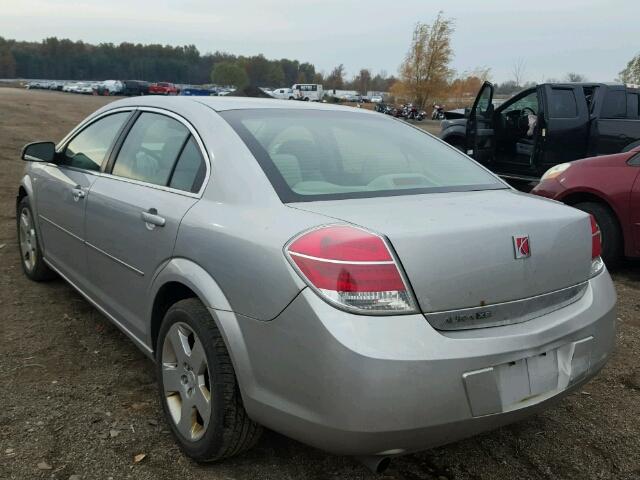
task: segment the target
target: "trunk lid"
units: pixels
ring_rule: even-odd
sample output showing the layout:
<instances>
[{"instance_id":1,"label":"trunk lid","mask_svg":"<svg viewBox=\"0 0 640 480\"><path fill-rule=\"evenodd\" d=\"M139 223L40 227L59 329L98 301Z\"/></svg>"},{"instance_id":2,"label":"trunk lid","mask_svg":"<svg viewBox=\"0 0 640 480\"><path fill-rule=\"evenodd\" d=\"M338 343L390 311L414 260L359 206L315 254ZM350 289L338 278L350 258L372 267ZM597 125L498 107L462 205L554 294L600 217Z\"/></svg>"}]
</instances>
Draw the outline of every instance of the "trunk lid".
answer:
<instances>
[{"instance_id":1,"label":"trunk lid","mask_svg":"<svg viewBox=\"0 0 640 480\"><path fill-rule=\"evenodd\" d=\"M394 248L411 284L422 312L428 313L481 307L524 299L565 289L582 283L589 279L591 260L591 230L588 216L584 213L556 202L508 190L492 190L313 202L293 203L288 206L361 226L386 236ZM516 259L513 236L529 236L530 257Z\"/></svg>"}]
</instances>

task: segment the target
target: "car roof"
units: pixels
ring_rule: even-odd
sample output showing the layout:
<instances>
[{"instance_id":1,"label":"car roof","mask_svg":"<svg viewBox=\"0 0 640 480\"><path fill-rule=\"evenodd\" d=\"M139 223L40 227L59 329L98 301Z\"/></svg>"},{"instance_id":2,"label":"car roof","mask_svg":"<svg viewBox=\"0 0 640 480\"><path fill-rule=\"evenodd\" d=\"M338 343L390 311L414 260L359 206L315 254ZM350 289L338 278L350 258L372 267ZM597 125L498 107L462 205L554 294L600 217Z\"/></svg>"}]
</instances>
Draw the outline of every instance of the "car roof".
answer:
<instances>
[{"instance_id":1,"label":"car roof","mask_svg":"<svg viewBox=\"0 0 640 480\"><path fill-rule=\"evenodd\" d=\"M376 114L368 110L332 104L314 102L244 97L220 96L201 97L181 96L135 96L109 103L109 109L130 106L144 106L162 108L167 108L180 106L186 107L189 103L193 104L197 103L207 106L213 110L219 112L231 110L258 109L288 109L342 111Z\"/></svg>"}]
</instances>

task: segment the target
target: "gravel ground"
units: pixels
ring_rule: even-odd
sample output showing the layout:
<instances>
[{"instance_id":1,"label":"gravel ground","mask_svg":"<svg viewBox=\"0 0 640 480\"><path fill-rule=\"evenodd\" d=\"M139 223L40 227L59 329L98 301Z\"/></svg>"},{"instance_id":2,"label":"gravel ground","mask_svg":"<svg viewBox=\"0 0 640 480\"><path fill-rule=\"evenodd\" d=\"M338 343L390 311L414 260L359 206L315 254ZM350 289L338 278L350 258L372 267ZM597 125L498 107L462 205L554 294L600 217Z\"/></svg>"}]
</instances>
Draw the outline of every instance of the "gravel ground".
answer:
<instances>
[{"instance_id":1,"label":"gravel ground","mask_svg":"<svg viewBox=\"0 0 640 480\"><path fill-rule=\"evenodd\" d=\"M18 149L29 140L57 140L86 115L112 99L50 92L0 88L0 365L0 479L234 479L358 479L375 478L398 479L640 479L640 265L629 263L613 274L619 295L618 344L615 355L596 379L549 410L523 422L467 440L394 460L385 475L375 477L353 459L329 455L268 431L255 449L242 456L215 465L198 465L182 455L172 441L158 405L152 365L132 343L65 283L59 280L44 284L31 283L20 270L15 229L15 196L22 167ZM137 454L146 454L140 462L133 461Z\"/></svg>"}]
</instances>

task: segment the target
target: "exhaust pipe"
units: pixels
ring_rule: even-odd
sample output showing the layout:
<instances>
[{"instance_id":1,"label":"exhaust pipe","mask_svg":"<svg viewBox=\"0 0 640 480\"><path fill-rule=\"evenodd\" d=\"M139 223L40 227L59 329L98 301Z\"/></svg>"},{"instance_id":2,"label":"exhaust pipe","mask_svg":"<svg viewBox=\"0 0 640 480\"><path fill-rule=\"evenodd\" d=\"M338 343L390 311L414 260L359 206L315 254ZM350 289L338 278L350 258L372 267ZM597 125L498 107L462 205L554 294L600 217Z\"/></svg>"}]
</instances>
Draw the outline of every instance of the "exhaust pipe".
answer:
<instances>
[{"instance_id":1,"label":"exhaust pipe","mask_svg":"<svg viewBox=\"0 0 640 480\"><path fill-rule=\"evenodd\" d=\"M372 472L376 474L380 474L384 472L388 468L391 461L391 457L385 456L359 456L355 458L360 462Z\"/></svg>"}]
</instances>

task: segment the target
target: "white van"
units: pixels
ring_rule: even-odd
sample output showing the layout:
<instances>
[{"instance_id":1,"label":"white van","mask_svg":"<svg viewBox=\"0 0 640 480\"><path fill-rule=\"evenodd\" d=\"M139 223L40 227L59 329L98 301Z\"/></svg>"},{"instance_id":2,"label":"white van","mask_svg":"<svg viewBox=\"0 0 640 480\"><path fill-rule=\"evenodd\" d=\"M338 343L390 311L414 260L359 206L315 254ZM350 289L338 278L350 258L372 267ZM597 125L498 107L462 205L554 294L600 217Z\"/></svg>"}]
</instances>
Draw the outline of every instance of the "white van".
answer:
<instances>
[{"instance_id":1,"label":"white van","mask_svg":"<svg viewBox=\"0 0 640 480\"><path fill-rule=\"evenodd\" d=\"M278 88L268 93L273 97L279 99L295 99L292 88Z\"/></svg>"},{"instance_id":2,"label":"white van","mask_svg":"<svg viewBox=\"0 0 640 480\"><path fill-rule=\"evenodd\" d=\"M298 100L309 101L321 101L323 96L323 86L319 84L295 84L290 88L293 90L293 94L294 98Z\"/></svg>"}]
</instances>

